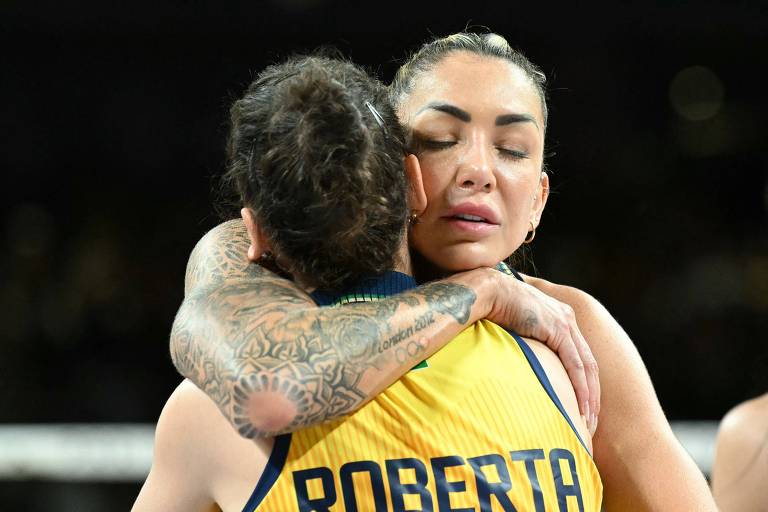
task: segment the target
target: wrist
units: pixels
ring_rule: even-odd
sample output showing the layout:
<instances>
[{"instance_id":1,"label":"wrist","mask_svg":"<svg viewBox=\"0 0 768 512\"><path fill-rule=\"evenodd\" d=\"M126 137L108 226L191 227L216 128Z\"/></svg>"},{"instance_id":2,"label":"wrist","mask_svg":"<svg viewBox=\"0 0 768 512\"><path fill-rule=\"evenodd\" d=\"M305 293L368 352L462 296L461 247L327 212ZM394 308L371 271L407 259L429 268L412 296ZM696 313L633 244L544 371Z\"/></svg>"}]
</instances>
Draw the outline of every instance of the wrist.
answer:
<instances>
[{"instance_id":1,"label":"wrist","mask_svg":"<svg viewBox=\"0 0 768 512\"><path fill-rule=\"evenodd\" d=\"M498 271L485 267L480 268L455 274L447 278L446 281L465 286L475 294L476 298L472 306L469 318L467 324L473 323L487 317L493 309L498 296L498 291L500 288L500 284L498 280L501 275Z\"/></svg>"}]
</instances>

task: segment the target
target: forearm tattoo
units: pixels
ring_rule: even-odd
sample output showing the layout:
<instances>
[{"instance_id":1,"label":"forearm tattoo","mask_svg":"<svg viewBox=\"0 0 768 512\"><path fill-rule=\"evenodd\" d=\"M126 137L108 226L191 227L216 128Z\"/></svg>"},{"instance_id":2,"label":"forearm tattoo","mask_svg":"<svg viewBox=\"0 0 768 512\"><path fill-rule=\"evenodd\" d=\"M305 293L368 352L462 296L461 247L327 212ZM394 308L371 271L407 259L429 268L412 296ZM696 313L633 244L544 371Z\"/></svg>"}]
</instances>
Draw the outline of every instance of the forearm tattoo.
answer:
<instances>
[{"instance_id":1,"label":"forearm tattoo","mask_svg":"<svg viewBox=\"0 0 768 512\"><path fill-rule=\"evenodd\" d=\"M187 271L186 296L174 322L171 338L171 354L177 369L213 399L224 414L243 436L250 438L269 436L305 427L348 414L368 398L367 391L360 388L361 378L372 368L380 370L394 361L399 364L418 362L428 348L428 338L449 323L466 324L477 296L469 287L450 283L434 283L376 302L353 304L338 308L319 308L293 283L247 261L248 238L241 224L232 222L220 226L204 238L192 254ZM270 428L254 423L251 407L254 398L276 394L291 403L295 412L286 424ZM402 314L409 308L417 308L420 314L410 316Z\"/></svg>"}]
</instances>

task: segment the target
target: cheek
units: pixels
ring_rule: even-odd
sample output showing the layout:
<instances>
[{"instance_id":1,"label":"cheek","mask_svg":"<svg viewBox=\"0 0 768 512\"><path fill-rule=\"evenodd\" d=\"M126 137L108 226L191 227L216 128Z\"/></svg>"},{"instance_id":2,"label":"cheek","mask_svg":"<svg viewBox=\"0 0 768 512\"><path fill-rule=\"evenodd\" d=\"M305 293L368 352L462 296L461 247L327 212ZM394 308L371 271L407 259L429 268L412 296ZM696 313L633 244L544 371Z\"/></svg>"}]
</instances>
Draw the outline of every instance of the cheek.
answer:
<instances>
[{"instance_id":1,"label":"cheek","mask_svg":"<svg viewBox=\"0 0 768 512\"><path fill-rule=\"evenodd\" d=\"M532 211L535 204L535 195L537 191L537 181L526 179L510 180L501 185L500 189L503 208L503 215L506 220L504 230L506 239L511 241L517 239L522 234L524 235L527 230Z\"/></svg>"},{"instance_id":2,"label":"cheek","mask_svg":"<svg viewBox=\"0 0 768 512\"><path fill-rule=\"evenodd\" d=\"M427 210L429 210L437 198L443 194L447 186L450 184L451 178L449 173L444 171L440 172L440 166L430 165L434 162L425 162L421 167L424 190L427 198Z\"/></svg>"},{"instance_id":3,"label":"cheek","mask_svg":"<svg viewBox=\"0 0 768 512\"><path fill-rule=\"evenodd\" d=\"M505 216L509 224L516 224L527 218L533 203L533 193L528 194L526 190L519 190L512 194L506 194L503 198L503 203L505 211Z\"/></svg>"},{"instance_id":4,"label":"cheek","mask_svg":"<svg viewBox=\"0 0 768 512\"><path fill-rule=\"evenodd\" d=\"M429 259L429 248L433 245L426 235L431 231L423 229L423 225L416 225L411 228L409 232L409 245L414 248L423 255Z\"/></svg>"}]
</instances>

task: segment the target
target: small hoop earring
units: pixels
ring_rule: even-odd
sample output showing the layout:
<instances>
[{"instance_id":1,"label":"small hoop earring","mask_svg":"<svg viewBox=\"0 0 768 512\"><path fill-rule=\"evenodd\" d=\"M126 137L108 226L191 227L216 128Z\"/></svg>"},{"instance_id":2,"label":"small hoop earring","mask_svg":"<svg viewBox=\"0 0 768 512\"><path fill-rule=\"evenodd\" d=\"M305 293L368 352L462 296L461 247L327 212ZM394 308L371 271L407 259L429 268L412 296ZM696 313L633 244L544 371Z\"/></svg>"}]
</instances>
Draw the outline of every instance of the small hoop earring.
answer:
<instances>
[{"instance_id":1,"label":"small hoop earring","mask_svg":"<svg viewBox=\"0 0 768 512\"><path fill-rule=\"evenodd\" d=\"M534 240L536 233L536 228L533 224L533 222L530 222L531 229L529 231L524 241L522 242L525 244L529 244Z\"/></svg>"}]
</instances>

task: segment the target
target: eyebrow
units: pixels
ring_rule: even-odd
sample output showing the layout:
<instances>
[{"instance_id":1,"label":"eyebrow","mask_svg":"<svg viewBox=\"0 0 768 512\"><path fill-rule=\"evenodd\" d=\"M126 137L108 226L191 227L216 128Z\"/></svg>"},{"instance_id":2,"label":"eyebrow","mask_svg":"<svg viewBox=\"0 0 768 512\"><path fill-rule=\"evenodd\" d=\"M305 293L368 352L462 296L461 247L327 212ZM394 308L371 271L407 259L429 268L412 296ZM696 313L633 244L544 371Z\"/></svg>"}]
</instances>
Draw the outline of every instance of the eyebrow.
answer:
<instances>
[{"instance_id":1,"label":"eyebrow","mask_svg":"<svg viewBox=\"0 0 768 512\"><path fill-rule=\"evenodd\" d=\"M495 125L498 126L503 126L516 123L521 123L528 122L533 123L537 128L538 126L536 121L533 117L528 114L523 114L515 113L513 114L507 114L501 115L496 118Z\"/></svg>"},{"instance_id":2,"label":"eyebrow","mask_svg":"<svg viewBox=\"0 0 768 512\"><path fill-rule=\"evenodd\" d=\"M417 115L426 110L433 110L445 113L467 123L471 122L471 114L463 109L447 103L440 103L434 102L426 105L419 110L416 114ZM495 121L495 126L504 126L512 124L529 122L538 127L538 123L536 122L535 118L528 114L513 113L511 114L504 114L497 117Z\"/></svg>"},{"instance_id":3,"label":"eyebrow","mask_svg":"<svg viewBox=\"0 0 768 512\"><path fill-rule=\"evenodd\" d=\"M450 104L432 102L421 108L416 114L417 115L426 110L436 110L450 115L462 121L467 123L471 121L471 115L467 112L460 108Z\"/></svg>"}]
</instances>

